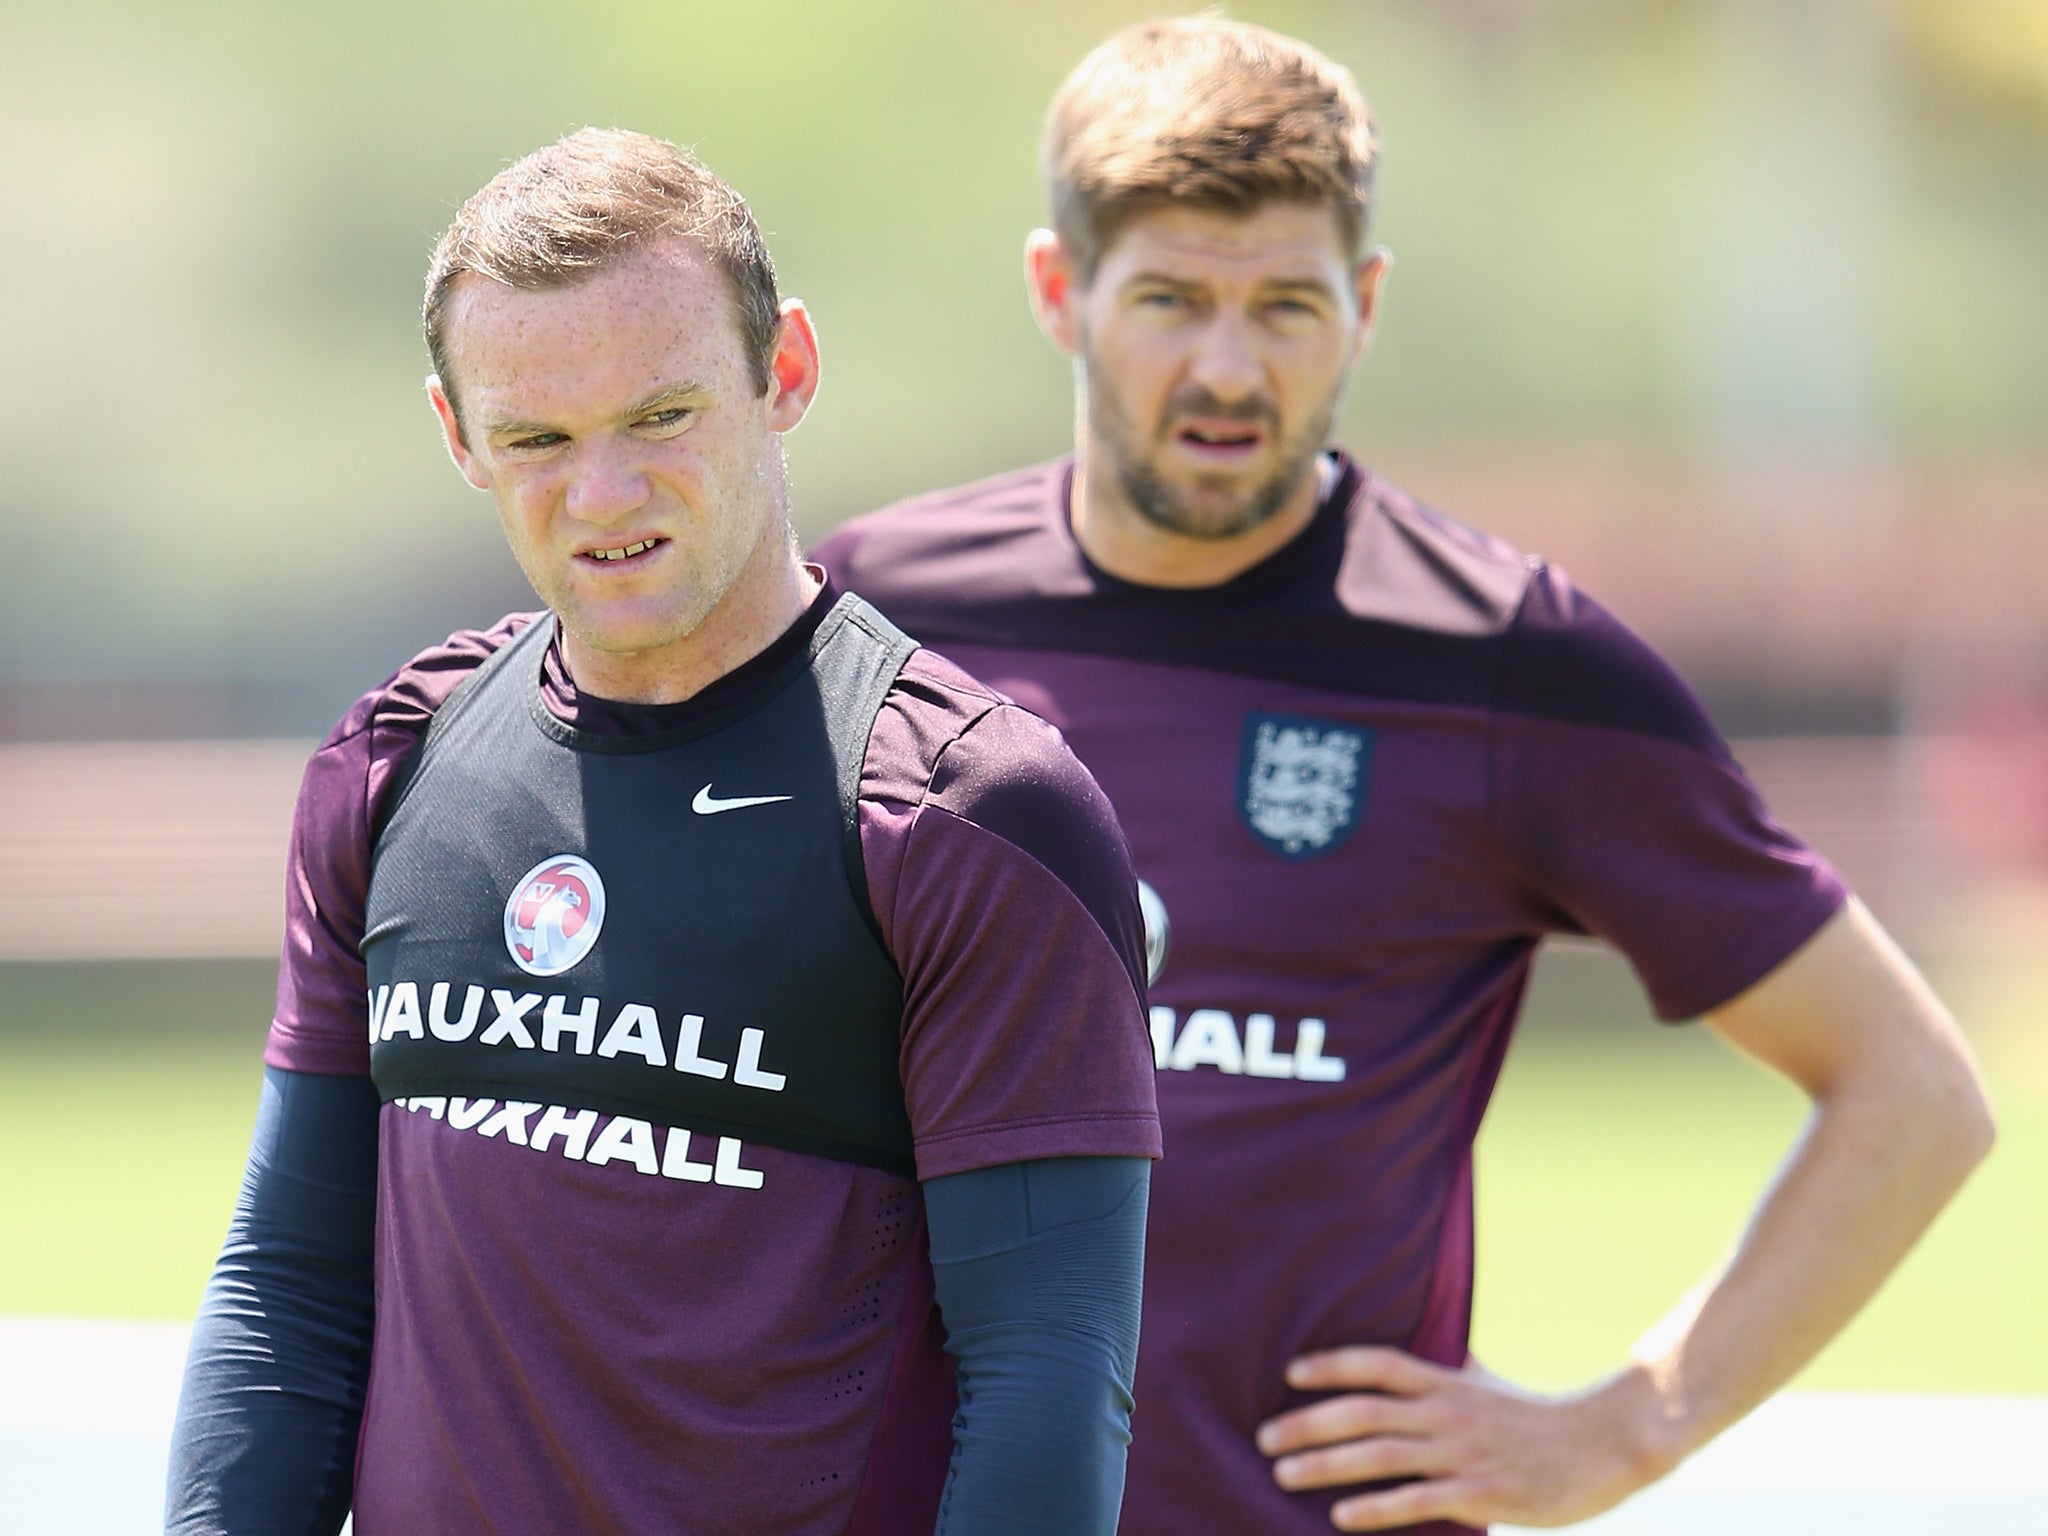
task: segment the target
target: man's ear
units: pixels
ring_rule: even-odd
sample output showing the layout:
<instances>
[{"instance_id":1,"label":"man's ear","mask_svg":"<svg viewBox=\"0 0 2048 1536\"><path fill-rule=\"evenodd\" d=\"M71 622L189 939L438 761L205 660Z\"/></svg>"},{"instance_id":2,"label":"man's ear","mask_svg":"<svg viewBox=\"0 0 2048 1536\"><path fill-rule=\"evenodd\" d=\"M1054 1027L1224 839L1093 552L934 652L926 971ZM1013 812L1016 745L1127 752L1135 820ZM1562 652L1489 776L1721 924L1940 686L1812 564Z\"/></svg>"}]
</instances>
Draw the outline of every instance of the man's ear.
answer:
<instances>
[{"instance_id":1,"label":"man's ear","mask_svg":"<svg viewBox=\"0 0 2048 1536\"><path fill-rule=\"evenodd\" d=\"M1071 354L1077 350L1080 336L1079 306L1083 286L1074 260L1056 232L1040 227L1027 236L1025 255L1027 288L1033 313L1046 337L1062 351Z\"/></svg>"},{"instance_id":2,"label":"man's ear","mask_svg":"<svg viewBox=\"0 0 2048 1536\"><path fill-rule=\"evenodd\" d=\"M815 329L804 302L792 297L782 302L775 350L770 362L769 407L771 429L778 432L790 431L804 418L816 395L820 381L821 358Z\"/></svg>"},{"instance_id":3,"label":"man's ear","mask_svg":"<svg viewBox=\"0 0 2048 1536\"><path fill-rule=\"evenodd\" d=\"M475 455L469 449L455 407L438 376L430 373L425 382L428 397L443 430L445 444L452 461L468 483L478 490L488 490L490 486Z\"/></svg>"},{"instance_id":4,"label":"man's ear","mask_svg":"<svg viewBox=\"0 0 2048 1536\"><path fill-rule=\"evenodd\" d=\"M1384 283L1392 264L1392 253L1384 247L1372 247L1353 269L1354 289L1358 307L1358 322L1353 344L1353 358L1363 353L1370 343L1378 320Z\"/></svg>"}]
</instances>

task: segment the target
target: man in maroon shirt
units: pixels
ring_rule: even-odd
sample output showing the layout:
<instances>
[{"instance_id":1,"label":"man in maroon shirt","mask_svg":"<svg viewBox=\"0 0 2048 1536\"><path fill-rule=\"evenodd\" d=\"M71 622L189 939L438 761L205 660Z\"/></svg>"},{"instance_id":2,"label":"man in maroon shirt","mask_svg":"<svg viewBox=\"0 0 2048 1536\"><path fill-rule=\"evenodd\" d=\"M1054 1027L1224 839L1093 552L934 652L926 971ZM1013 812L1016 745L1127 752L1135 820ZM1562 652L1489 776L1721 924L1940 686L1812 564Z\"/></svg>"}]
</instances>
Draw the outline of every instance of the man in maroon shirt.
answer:
<instances>
[{"instance_id":1,"label":"man in maroon shirt","mask_svg":"<svg viewBox=\"0 0 2048 1536\"><path fill-rule=\"evenodd\" d=\"M197 1323L174 1440L167 1526L188 1536L319 1531L398 1532L654 1532L885 1536L1112 1531L1126 1446L1149 1161L1160 1149L1142 999L1142 931L1127 851L1105 800L1050 727L923 649L797 558L779 437L804 418L819 376L816 342L801 304L779 301L762 236L738 194L668 143L587 129L510 166L466 204L436 251L426 302L432 400L457 468L494 500L516 556L550 611L459 634L414 660L352 708L308 765L290 851L286 941L262 1107L242 1201Z\"/></svg>"},{"instance_id":2,"label":"man in maroon shirt","mask_svg":"<svg viewBox=\"0 0 2048 1536\"><path fill-rule=\"evenodd\" d=\"M1553 568L1441 518L1326 444L1343 386L1370 335L1387 263L1364 239L1376 145L1351 77L1307 46L1258 28L1203 18L1146 24L1118 34L1076 68L1053 102L1041 155L1054 224L1027 244L1029 294L1044 330L1075 362L1079 405L1074 459L922 499L849 525L818 552L835 577L1060 727L1107 791L1132 842L1148 924L1152 1031L1169 1155L1154 1186L1138 1404L1122 1530L1131 1536L1569 1523L1607 1508L1664 1472L1787 1380L1872 1294L1988 1145L1989 1121L1964 1045L1937 1001L1821 858L1773 823L1688 690L1650 650ZM1471 1149L1540 941L1550 933L1596 934L1628 955L1664 1018L1696 1016L1811 1096L1812 1120L1734 1254L1603 1382L1555 1399L1519 1392L1470 1365Z\"/></svg>"}]
</instances>

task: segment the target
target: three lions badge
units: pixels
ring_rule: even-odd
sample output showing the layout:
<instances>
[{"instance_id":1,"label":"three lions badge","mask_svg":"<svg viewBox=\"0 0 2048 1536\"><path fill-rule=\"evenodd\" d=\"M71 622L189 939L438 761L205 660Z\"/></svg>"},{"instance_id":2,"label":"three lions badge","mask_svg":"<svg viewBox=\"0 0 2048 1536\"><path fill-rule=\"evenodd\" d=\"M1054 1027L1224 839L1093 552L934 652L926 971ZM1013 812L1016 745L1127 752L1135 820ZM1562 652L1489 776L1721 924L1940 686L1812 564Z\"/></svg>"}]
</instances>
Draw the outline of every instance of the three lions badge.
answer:
<instances>
[{"instance_id":1,"label":"three lions badge","mask_svg":"<svg viewBox=\"0 0 2048 1536\"><path fill-rule=\"evenodd\" d=\"M1248 829L1273 852L1289 860L1306 860L1329 852L1347 840L1356 824L1370 781L1373 731L1310 718L1254 712L1246 717L1239 777L1239 812Z\"/></svg>"}]
</instances>

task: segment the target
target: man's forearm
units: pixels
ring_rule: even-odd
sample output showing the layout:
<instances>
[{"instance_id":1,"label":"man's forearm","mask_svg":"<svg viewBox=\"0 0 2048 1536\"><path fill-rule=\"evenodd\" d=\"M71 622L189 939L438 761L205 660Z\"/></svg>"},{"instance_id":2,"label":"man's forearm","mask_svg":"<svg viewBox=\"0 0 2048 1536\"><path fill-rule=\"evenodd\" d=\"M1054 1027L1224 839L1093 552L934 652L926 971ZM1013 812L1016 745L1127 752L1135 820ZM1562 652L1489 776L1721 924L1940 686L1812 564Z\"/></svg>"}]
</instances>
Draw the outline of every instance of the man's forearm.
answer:
<instances>
[{"instance_id":1,"label":"man's forearm","mask_svg":"<svg viewBox=\"0 0 2048 1536\"><path fill-rule=\"evenodd\" d=\"M1109 1536L1117 1524L1130 1429L1149 1165L1140 1158L1063 1158L1004 1165L929 1181L924 1187L937 1293L958 1373L960 1411L955 1424L955 1450L937 1525L937 1536Z\"/></svg>"},{"instance_id":2,"label":"man's forearm","mask_svg":"<svg viewBox=\"0 0 2048 1536\"><path fill-rule=\"evenodd\" d=\"M1989 1120L1966 1063L1935 1058L1920 1071L1880 1075L1821 1095L1800 1142L1761 1204L1729 1262L1646 1334L1633 1355L1640 1383L1616 1382L1617 1392L1648 1392L1641 1447L1656 1471L1665 1470L1755 1407L1808 1363L1873 1296L1989 1147Z\"/></svg>"},{"instance_id":3,"label":"man's forearm","mask_svg":"<svg viewBox=\"0 0 2048 1536\"><path fill-rule=\"evenodd\" d=\"M317 1076L268 1070L242 1194L196 1321L172 1439L165 1528L175 1536L297 1536L338 1530L349 1509L354 1452L370 1357L378 1096L367 1079Z\"/></svg>"}]
</instances>

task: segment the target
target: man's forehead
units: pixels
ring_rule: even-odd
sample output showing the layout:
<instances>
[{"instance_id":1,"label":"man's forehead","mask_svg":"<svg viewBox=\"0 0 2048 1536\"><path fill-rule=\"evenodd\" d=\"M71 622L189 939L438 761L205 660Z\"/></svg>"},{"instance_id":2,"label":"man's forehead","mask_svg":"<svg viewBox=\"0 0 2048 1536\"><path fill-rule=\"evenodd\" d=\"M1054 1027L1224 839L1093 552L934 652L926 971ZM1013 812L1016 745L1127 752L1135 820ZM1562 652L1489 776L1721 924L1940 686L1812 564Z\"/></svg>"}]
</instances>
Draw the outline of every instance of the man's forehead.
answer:
<instances>
[{"instance_id":1,"label":"man's forehead","mask_svg":"<svg viewBox=\"0 0 2048 1536\"><path fill-rule=\"evenodd\" d=\"M465 333L510 341L544 335L551 330L630 322L637 313L658 313L669 319L701 314L702 321L691 329L709 329L732 319L729 286L710 255L688 237L672 236L641 243L605 265L567 274L564 281L539 285L514 285L471 270L457 275L449 289L446 327L451 340L459 341Z\"/></svg>"},{"instance_id":2,"label":"man's forehead","mask_svg":"<svg viewBox=\"0 0 2048 1536\"><path fill-rule=\"evenodd\" d=\"M1347 270L1351 264L1336 211L1325 203L1268 202L1246 212L1195 205L1169 205L1134 214L1114 235L1099 265L1125 275L1156 266L1211 268L1241 274L1325 275L1332 266Z\"/></svg>"},{"instance_id":3,"label":"man's forehead","mask_svg":"<svg viewBox=\"0 0 2048 1536\"><path fill-rule=\"evenodd\" d=\"M677 241L643 251L559 287L515 288L473 272L462 274L451 288L447 327L449 359L467 416L481 423L494 419L523 424L588 415L607 417L683 380L709 387L738 375L746 366L728 284L712 260L691 242Z\"/></svg>"}]
</instances>

